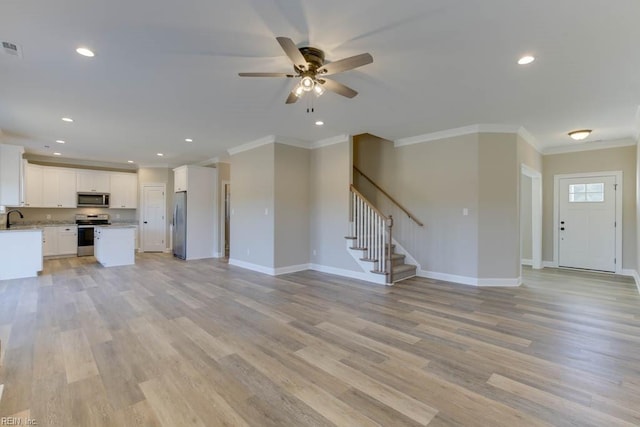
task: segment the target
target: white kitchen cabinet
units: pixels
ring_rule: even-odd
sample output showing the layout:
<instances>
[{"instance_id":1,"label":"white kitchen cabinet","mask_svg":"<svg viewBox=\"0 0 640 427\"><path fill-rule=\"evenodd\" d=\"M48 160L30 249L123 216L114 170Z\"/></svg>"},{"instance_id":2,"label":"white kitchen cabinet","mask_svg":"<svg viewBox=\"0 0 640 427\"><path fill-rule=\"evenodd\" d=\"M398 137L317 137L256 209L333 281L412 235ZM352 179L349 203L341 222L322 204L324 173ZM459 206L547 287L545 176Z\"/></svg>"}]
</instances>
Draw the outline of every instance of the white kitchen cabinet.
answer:
<instances>
[{"instance_id":1,"label":"white kitchen cabinet","mask_svg":"<svg viewBox=\"0 0 640 427\"><path fill-rule=\"evenodd\" d=\"M21 206L23 197L23 162L22 155L24 152L24 148L19 146L0 144L0 206Z\"/></svg>"},{"instance_id":2,"label":"white kitchen cabinet","mask_svg":"<svg viewBox=\"0 0 640 427\"><path fill-rule=\"evenodd\" d=\"M77 226L73 225L69 225L67 226L48 226L43 228L43 256L77 255Z\"/></svg>"},{"instance_id":3,"label":"white kitchen cabinet","mask_svg":"<svg viewBox=\"0 0 640 427\"><path fill-rule=\"evenodd\" d=\"M110 198L110 208L119 209L133 209L137 208L137 203L138 191L137 193L138 183L137 174L131 173L111 173L110 180L111 193Z\"/></svg>"},{"instance_id":4,"label":"white kitchen cabinet","mask_svg":"<svg viewBox=\"0 0 640 427\"><path fill-rule=\"evenodd\" d=\"M76 172L72 170L53 167L43 167L43 207L76 208Z\"/></svg>"},{"instance_id":5,"label":"white kitchen cabinet","mask_svg":"<svg viewBox=\"0 0 640 427\"><path fill-rule=\"evenodd\" d=\"M135 263L135 236L136 228L133 226L96 226L94 230L94 255L99 263L106 267L127 265L131 265Z\"/></svg>"},{"instance_id":6,"label":"white kitchen cabinet","mask_svg":"<svg viewBox=\"0 0 640 427\"><path fill-rule=\"evenodd\" d=\"M188 171L187 166L183 166L173 169L174 173L174 192L187 191L188 179Z\"/></svg>"},{"instance_id":7,"label":"white kitchen cabinet","mask_svg":"<svg viewBox=\"0 0 640 427\"><path fill-rule=\"evenodd\" d=\"M57 227L53 226L54 227L43 227L43 256L53 256L57 255L57 250L58 232Z\"/></svg>"},{"instance_id":8,"label":"white kitchen cabinet","mask_svg":"<svg viewBox=\"0 0 640 427\"><path fill-rule=\"evenodd\" d=\"M16 230L10 229L8 230L0 230L0 280L13 279L29 277L36 277L43 268L42 237L42 229Z\"/></svg>"},{"instance_id":9,"label":"white kitchen cabinet","mask_svg":"<svg viewBox=\"0 0 640 427\"><path fill-rule=\"evenodd\" d=\"M77 192L87 192L106 193L110 193L110 173L108 172L85 170L77 172Z\"/></svg>"},{"instance_id":10,"label":"white kitchen cabinet","mask_svg":"<svg viewBox=\"0 0 640 427\"><path fill-rule=\"evenodd\" d=\"M43 167L38 165L30 164L25 161L24 172L24 199L23 206L28 207L41 207L43 204Z\"/></svg>"}]
</instances>

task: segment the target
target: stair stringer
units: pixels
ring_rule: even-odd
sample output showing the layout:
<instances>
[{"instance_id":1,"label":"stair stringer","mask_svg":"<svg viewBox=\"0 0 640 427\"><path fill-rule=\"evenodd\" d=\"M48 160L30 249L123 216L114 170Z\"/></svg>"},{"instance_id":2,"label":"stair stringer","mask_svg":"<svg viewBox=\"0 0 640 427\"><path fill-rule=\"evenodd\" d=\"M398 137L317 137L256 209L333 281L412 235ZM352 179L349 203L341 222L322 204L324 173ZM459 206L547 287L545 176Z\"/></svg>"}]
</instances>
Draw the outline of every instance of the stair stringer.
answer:
<instances>
[{"instance_id":1,"label":"stair stringer","mask_svg":"<svg viewBox=\"0 0 640 427\"><path fill-rule=\"evenodd\" d=\"M416 272L421 271L421 266L413 256L394 238L392 238L392 242L395 246L395 252L399 254L405 255L405 263L415 265L417 269Z\"/></svg>"},{"instance_id":2,"label":"stair stringer","mask_svg":"<svg viewBox=\"0 0 640 427\"><path fill-rule=\"evenodd\" d=\"M351 249L354 242L352 239L345 239L346 243L347 251L358 264L364 273L366 278L365 280L373 283L385 285L392 285L387 283L386 282L386 276L382 274L371 273L375 266L375 263L370 261L364 261L359 258L363 258L364 251L357 249Z\"/></svg>"}]
</instances>

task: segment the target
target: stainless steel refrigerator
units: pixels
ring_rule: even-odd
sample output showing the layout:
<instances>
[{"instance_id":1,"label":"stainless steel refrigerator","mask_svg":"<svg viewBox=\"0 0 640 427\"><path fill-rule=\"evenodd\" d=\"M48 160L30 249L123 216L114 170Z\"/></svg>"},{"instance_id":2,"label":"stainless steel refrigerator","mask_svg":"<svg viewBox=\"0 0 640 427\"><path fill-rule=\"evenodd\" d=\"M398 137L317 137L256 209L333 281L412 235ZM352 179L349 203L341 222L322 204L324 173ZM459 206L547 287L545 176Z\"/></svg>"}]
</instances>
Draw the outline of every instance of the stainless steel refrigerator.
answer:
<instances>
[{"instance_id":1,"label":"stainless steel refrigerator","mask_svg":"<svg viewBox=\"0 0 640 427\"><path fill-rule=\"evenodd\" d=\"M187 191L179 192L174 194L174 206L173 229L173 255L178 258L182 259L186 259L187 218Z\"/></svg>"}]
</instances>

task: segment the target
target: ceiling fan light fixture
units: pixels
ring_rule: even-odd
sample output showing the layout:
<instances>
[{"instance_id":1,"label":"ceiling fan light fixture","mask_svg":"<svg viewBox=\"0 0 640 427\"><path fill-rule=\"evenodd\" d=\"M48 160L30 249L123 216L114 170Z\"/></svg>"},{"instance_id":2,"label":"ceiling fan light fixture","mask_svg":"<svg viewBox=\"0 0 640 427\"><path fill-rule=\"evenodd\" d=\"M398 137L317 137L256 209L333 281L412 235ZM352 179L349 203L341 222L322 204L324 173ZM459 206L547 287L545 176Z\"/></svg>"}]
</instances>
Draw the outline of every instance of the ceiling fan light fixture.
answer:
<instances>
[{"instance_id":1,"label":"ceiling fan light fixture","mask_svg":"<svg viewBox=\"0 0 640 427\"><path fill-rule=\"evenodd\" d=\"M569 132L568 134L572 139L576 141L580 141L585 139L589 136L592 131L593 130L588 129L585 129L581 130L577 130Z\"/></svg>"},{"instance_id":2,"label":"ceiling fan light fixture","mask_svg":"<svg viewBox=\"0 0 640 427\"><path fill-rule=\"evenodd\" d=\"M301 88L306 92L312 91L315 85L313 78L309 76L306 76L301 79L300 84Z\"/></svg>"},{"instance_id":3,"label":"ceiling fan light fixture","mask_svg":"<svg viewBox=\"0 0 640 427\"><path fill-rule=\"evenodd\" d=\"M300 83L294 88L294 93L299 99L305 92L305 91Z\"/></svg>"},{"instance_id":4,"label":"ceiling fan light fixture","mask_svg":"<svg viewBox=\"0 0 640 427\"><path fill-rule=\"evenodd\" d=\"M317 97L319 97L324 94L325 90L325 88L319 83L317 82L316 81L313 89L314 93Z\"/></svg>"}]
</instances>

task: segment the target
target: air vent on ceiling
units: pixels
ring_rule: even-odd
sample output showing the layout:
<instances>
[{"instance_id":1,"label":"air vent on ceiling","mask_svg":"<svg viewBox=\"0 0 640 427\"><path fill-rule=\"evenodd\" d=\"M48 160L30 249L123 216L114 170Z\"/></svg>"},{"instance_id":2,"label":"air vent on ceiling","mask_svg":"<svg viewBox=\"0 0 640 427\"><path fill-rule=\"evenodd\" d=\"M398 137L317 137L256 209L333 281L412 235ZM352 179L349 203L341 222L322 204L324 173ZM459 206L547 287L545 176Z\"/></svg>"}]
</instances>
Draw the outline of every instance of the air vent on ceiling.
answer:
<instances>
[{"instance_id":1,"label":"air vent on ceiling","mask_svg":"<svg viewBox=\"0 0 640 427\"><path fill-rule=\"evenodd\" d=\"M5 54L13 56L20 58L22 58L22 51L21 47L17 44L12 42L2 41L2 52Z\"/></svg>"}]
</instances>

